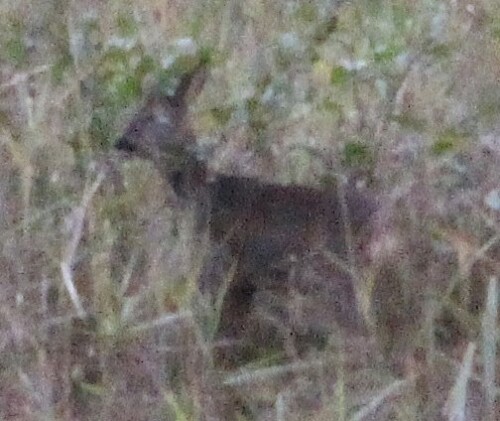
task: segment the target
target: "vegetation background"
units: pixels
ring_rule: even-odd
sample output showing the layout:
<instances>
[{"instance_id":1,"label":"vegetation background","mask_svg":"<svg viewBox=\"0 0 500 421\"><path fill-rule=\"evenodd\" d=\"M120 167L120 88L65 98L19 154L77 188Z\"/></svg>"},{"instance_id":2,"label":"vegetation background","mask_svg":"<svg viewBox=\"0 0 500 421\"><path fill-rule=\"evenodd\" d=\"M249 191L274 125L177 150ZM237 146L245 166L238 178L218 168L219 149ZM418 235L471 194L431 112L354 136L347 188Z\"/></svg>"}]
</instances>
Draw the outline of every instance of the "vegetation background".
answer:
<instances>
[{"instance_id":1,"label":"vegetation background","mask_svg":"<svg viewBox=\"0 0 500 421\"><path fill-rule=\"evenodd\" d=\"M2 1L0 11L0 269L0 418L8 420L73 419L168 420L212 419L285 420L437 419L456 420L500 419L498 402L497 310L500 245L500 124L500 7L496 1L422 0L286 1L236 0L51 1ZM136 160L113 166L112 145L154 81L176 84L174 78L191 67L200 55L211 56L210 77L191 109L199 144L209 152L211 171L256 177L266 181L320 186L331 174L360 177L378 194L380 207L368 245L372 261L358 269L359 307L370 329L327 338L326 346L295 358L264 355L250 365L228 372L210 364L214 342L198 318L196 250L182 226L178 227L171 194L150 164Z\"/></svg>"}]
</instances>

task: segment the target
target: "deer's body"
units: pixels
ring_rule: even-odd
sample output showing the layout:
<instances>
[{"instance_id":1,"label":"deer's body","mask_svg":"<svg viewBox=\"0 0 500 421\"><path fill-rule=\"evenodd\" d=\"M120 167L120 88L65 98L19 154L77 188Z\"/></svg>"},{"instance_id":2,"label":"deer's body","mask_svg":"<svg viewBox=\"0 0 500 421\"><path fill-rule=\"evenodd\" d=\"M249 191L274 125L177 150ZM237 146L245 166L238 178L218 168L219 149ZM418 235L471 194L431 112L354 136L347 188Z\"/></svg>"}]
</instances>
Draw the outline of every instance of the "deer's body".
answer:
<instances>
[{"instance_id":1,"label":"deer's body","mask_svg":"<svg viewBox=\"0 0 500 421\"><path fill-rule=\"evenodd\" d=\"M130 124L123 137L117 142L116 147L134 156L151 160L168 181L178 198L195 211L198 231L206 231L213 247L222 250L223 258L230 265L236 262L236 270L225 300L226 314L221 315L233 321L227 323L227 331L238 336L238 329L242 328L240 321L250 309L255 293L264 288L278 288L287 282L290 275L289 257L293 256L298 259L325 248L342 258L347 256L346 226L356 233L364 229L374 209L374 201L352 183L345 186L345 197L340 198L337 189L323 189L301 186L264 183L256 179L218 174L209 180L205 164L197 158L194 149L194 138L186 122L186 96L190 86L197 77L196 72L181 79L179 87L173 96L157 96L152 98ZM344 298L350 296L352 311L356 311L352 286L342 274L342 289L350 289ZM339 270L334 270L324 275L325 282L335 282L335 277L339 278Z\"/></svg>"}]
</instances>

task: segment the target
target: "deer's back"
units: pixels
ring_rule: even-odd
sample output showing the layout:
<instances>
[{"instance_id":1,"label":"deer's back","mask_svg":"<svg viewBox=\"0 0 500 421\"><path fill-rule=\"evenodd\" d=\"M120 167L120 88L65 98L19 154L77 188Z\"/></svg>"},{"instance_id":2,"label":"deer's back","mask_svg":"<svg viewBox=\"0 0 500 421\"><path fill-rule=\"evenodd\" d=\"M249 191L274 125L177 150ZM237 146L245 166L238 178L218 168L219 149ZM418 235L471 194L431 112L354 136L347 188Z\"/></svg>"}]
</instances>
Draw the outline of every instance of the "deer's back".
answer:
<instances>
[{"instance_id":1,"label":"deer's back","mask_svg":"<svg viewBox=\"0 0 500 421\"><path fill-rule=\"evenodd\" d=\"M336 251L340 251L345 248L345 232L346 221L355 231L367 224L370 215L373 211L374 206L369 196L355 190L355 186L349 186L346 192L345 199L340 199L336 190L325 190L304 186L268 184L254 179L230 176L220 176L209 184L211 205L210 234L216 240L239 242L242 248L247 243L263 242L275 243L274 248L281 246L284 251L296 252L303 248L324 245ZM345 200L347 215L343 214L341 200Z\"/></svg>"}]
</instances>

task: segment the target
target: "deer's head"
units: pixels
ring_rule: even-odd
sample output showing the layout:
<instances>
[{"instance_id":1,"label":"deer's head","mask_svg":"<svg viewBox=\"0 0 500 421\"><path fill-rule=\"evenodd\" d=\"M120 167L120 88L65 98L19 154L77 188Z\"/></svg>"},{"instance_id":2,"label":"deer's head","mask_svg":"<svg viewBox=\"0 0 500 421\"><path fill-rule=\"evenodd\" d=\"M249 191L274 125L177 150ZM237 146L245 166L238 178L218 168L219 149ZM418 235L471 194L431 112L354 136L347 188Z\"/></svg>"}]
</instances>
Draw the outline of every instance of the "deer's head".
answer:
<instances>
[{"instance_id":1,"label":"deer's head","mask_svg":"<svg viewBox=\"0 0 500 421\"><path fill-rule=\"evenodd\" d=\"M144 104L136 113L122 137L119 138L115 144L115 148L134 157L150 160L161 170L174 170L181 165L194 153L195 139L188 122L188 102L192 96L198 94L202 87L205 79L205 69L198 67L181 78L176 89L173 94L166 94L159 89L151 94Z\"/></svg>"}]
</instances>

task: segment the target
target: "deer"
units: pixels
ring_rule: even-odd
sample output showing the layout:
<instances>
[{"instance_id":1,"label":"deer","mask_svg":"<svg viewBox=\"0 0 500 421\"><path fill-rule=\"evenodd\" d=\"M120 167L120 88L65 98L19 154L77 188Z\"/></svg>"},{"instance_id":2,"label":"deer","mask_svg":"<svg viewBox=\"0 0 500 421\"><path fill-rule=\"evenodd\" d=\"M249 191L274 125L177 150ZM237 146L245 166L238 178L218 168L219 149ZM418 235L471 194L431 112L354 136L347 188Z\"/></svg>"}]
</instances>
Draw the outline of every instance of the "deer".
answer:
<instances>
[{"instance_id":1,"label":"deer","mask_svg":"<svg viewBox=\"0 0 500 421\"><path fill-rule=\"evenodd\" d=\"M336 257L337 262L346 262L359 248L356 241L349 241L349 237L356 238L366 231L376 207L373 197L352 182L340 188L322 188L299 185L282 185L253 178L219 173L209 176L206 163L197 153L196 138L190 126L188 116L190 98L200 92L206 78L206 69L197 68L180 78L177 88L171 93L154 93L148 97L115 144L116 149L129 158L138 158L151 161L181 204L192 210L195 216L195 232L200 235L205 232L213 252L208 255L206 264L209 268L216 256L222 256L226 272L233 267L233 274L224 298L218 332L221 337L242 338L251 330L251 322L245 322L261 291L278 291L282 295L290 282L292 263L322 250ZM350 323L358 323L354 287L349 275L332 262L325 264L323 259L321 285L334 285L323 296L327 306ZM206 291L214 281L213 276L201 282L200 290ZM258 340L266 341L270 331L265 331Z\"/></svg>"}]
</instances>

